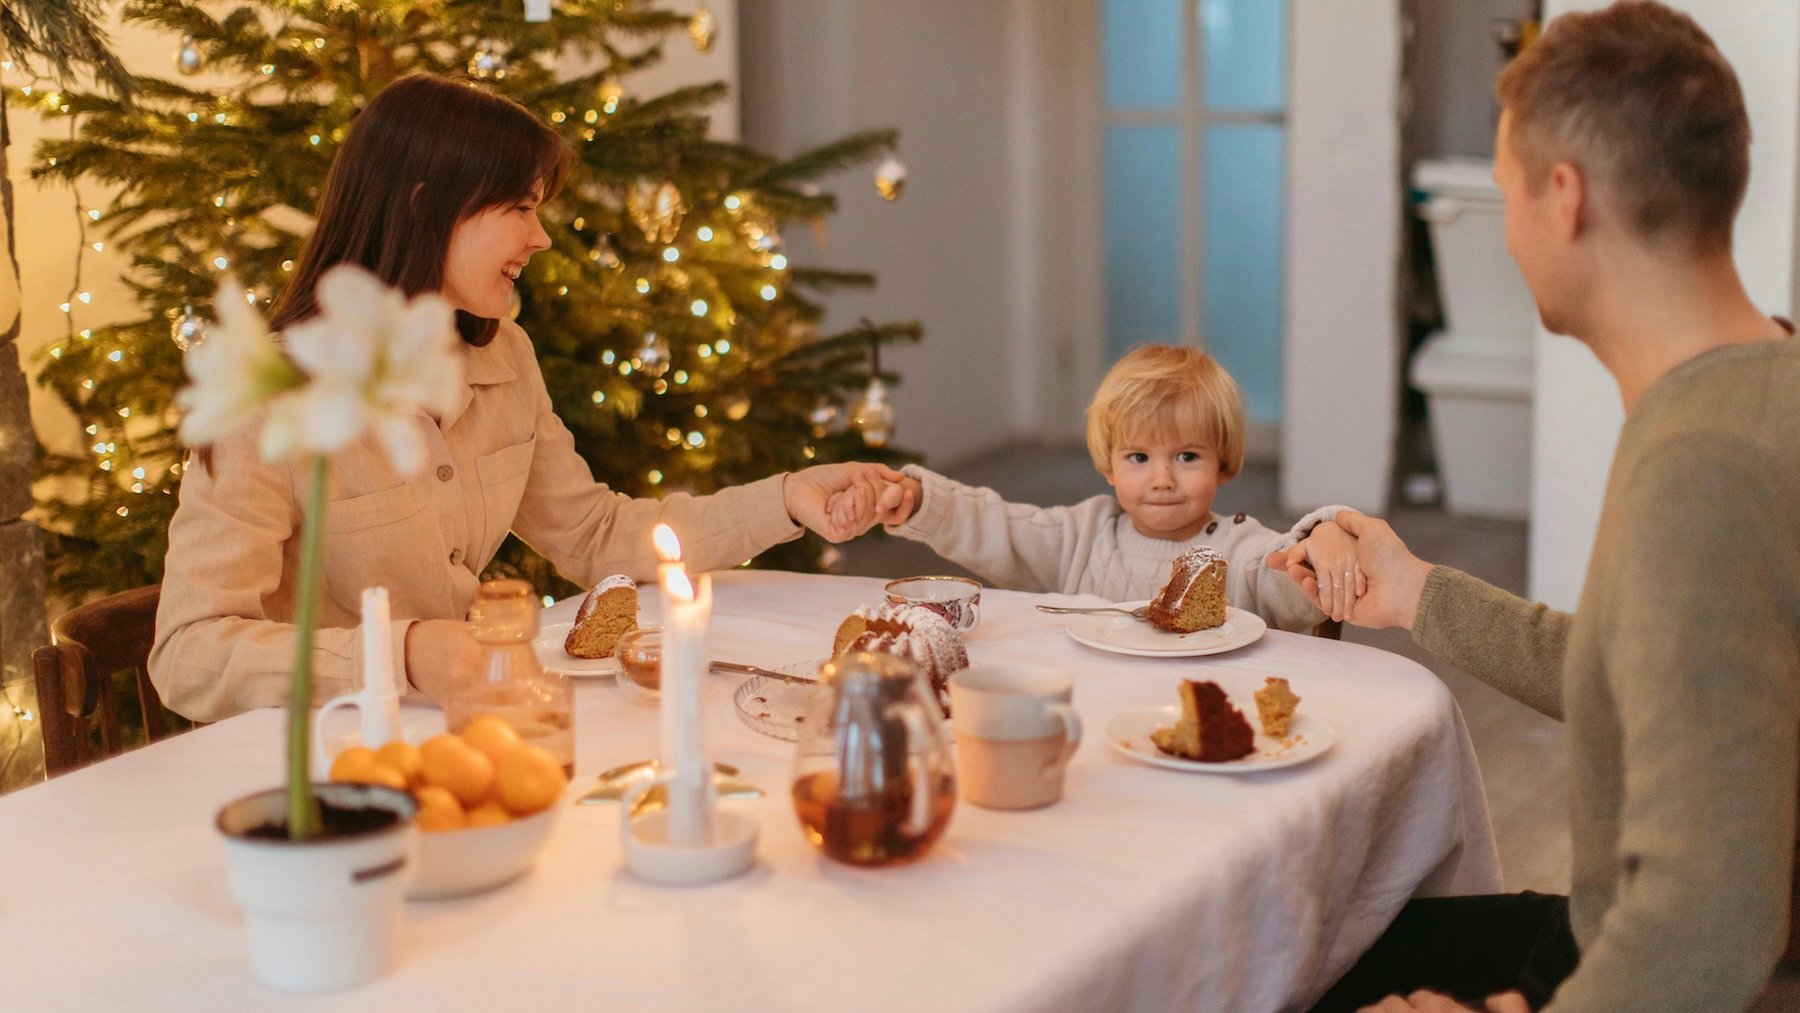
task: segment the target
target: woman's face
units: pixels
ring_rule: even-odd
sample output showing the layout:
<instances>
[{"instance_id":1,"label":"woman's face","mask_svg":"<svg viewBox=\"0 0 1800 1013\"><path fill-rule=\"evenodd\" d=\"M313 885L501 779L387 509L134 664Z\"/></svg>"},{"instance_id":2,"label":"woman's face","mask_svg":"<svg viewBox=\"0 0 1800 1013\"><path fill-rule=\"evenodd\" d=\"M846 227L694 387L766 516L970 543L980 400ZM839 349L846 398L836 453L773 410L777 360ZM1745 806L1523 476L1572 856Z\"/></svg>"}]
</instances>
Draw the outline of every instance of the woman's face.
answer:
<instances>
[{"instance_id":1,"label":"woman's face","mask_svg":"<svg viewBox=\"0 0 1800 1013\"><path fill-rule=\"evenodd\" d=\"M534 252L550 247L550 239L538 220L539 195L535 193L519 202L486 208L456 223L450 238L444 270L442 295L456 308L484 318L499 319L509 312L515 281Z\"/></svg>"}]
</instances>

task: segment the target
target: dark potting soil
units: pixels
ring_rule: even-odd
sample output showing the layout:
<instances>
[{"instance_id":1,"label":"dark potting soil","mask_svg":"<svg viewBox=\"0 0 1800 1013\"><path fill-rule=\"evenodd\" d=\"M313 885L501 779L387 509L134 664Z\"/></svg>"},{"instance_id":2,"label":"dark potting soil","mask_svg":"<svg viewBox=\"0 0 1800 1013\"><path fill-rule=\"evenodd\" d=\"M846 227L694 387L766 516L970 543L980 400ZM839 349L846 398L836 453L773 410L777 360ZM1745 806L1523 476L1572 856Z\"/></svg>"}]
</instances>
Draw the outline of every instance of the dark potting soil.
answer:
<instances>
[{"instance_id":1,"label":"dark potting soil","mask_svg":"<svg viewBox=\"0 0 1800 1013\"><path fill-rule=\"evenodd\" d=\"M398 822L399 816L391 810L381 808L343 807L320 800L322 830L314 840L326 840L339 837L359 836L383 830ZM266 840L289 840L287 825L284 821L262 824L247 831L244 836L251 839Z\"/></svg>"}]
</instances>

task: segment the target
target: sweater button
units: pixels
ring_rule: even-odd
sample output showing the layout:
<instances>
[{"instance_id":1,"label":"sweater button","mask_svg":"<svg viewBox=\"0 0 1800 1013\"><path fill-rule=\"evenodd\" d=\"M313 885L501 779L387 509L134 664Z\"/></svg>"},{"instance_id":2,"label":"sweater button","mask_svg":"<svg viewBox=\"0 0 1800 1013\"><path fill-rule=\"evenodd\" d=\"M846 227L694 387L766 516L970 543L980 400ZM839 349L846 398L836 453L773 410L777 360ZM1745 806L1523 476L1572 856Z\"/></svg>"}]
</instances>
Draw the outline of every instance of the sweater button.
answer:
<instances>
[{"instance_id":1,"label":"sweater button","mask_svg":"<svg viewBox=\"0 0 1800 1013\"><path fill-rule=\"evenodd\" d=\"M1205 530L1205 534L1210 535L1214 533L1218 526L1218 521L1214 521L1209 524Z\"/></svg>"},{"instance_id":2,"label":"sweater button","mask_svg":"<svg viewBox=\"0 0 1800 1013\"><path fill-rule=\"evenodd\" d=\"M1236 524L1241 523L1245 520L1247 515L1244 513L1238 513L1233 518L1233 523Z\"/></svg>"},{"instance_id":3,"label":"sweater button","mask_svg":"<svg viewBox=\"0 0 1800 1013\"><path fill-rule=\"evenodd\" d=\"M454 476L454 467L447 465L437 467L436 474L440 481L449 482Z\"/></svg>"},{"instance_id":4,"label":"sweater button","mask_svg":"<svg viewBox=\"0 0 1800 1013\"><path fill-rule=\"evenodd\" d=\"M460 564L463 557L463 553L460 547L451 550L449 554L449 562L453 565Z\"/></svg>"}]
</instances>

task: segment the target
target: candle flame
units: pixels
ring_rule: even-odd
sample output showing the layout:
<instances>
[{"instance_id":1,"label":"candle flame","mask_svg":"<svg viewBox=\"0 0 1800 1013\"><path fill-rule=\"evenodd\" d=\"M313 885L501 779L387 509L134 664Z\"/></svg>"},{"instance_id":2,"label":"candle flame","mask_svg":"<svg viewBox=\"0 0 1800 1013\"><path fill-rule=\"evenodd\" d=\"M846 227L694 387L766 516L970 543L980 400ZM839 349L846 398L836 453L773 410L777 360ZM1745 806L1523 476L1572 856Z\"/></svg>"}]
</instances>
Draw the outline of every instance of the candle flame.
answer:
<instances>
[{"instance_id":1,"label":"candle flame","mask_svg":"<svg viewBox=\"0 0 1800 1013\"><path fill-rule=\"evenodd\" d=\"M694 587L684 569L675 566L666 576L664 582L665 591L672 597L683 601L692 602L696 596Z\"/></svg>"},{"instance_id":2,"label":"candle flame","mask_svg":"<svg viewBox=\"0 0 1800 1013\"><path fill-rule=\"evenodd\" d=\"M678 539L673 529L665 523L660 523L655 526L653 533L653 542L659 558L667 564L681 560L681 547Z\"/></svg>"}]
</instances>

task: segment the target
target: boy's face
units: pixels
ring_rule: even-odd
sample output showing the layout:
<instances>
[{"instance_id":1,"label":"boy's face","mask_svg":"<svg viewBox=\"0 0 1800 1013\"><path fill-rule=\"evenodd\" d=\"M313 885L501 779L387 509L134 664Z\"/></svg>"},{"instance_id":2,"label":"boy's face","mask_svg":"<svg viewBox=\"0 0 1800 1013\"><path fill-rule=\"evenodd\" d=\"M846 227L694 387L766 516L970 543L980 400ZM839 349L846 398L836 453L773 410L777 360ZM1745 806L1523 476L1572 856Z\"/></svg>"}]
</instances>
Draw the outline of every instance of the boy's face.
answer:
<instances>
[{"instance_id":1,"label":"boy's face","mask_svg":"<svg viewBox=\"0 0 1800 1013\"><path fill-rule=\"evenodd\" d=\"M1212 446L1189 441L1174 433L1133 434L1116 445L1110 457L1111 473L1105 476L1137 532L1147 537L1181 541L1194 537L1209 523L1212 505L1220 483L1220 461Z\"/></svg>"}]
</instances>

